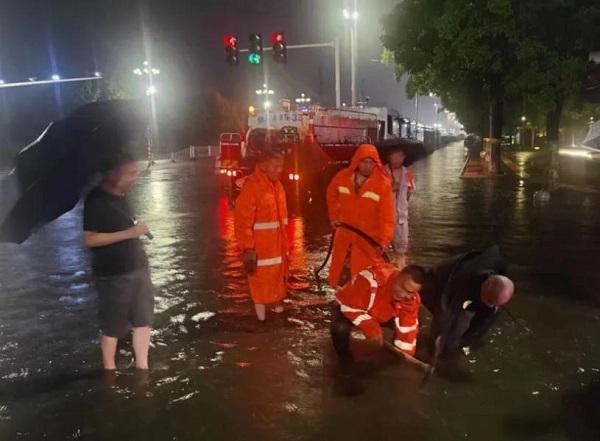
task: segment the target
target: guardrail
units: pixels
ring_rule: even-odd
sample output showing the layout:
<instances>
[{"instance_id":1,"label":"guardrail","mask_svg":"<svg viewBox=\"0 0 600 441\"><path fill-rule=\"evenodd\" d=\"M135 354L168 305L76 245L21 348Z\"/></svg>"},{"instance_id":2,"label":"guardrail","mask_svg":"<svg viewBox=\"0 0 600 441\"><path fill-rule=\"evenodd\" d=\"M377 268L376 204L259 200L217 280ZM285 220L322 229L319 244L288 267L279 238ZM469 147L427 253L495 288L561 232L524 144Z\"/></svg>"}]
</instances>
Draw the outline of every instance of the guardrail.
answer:
<instances>
[{"instance_id":1,"label":"guardrail","mask_svg":"<svg viewBox=\"0 0 600 441\"><path fill-rule=\"evenodd\" d=\"M164 161L169 160L173 162L180 162L199 159L202 158L212 158L217 157L220 153L220 146L209 145L205 146L191 146L175 152L169 153L152 153L152 161Z\"/></svg>"}]
</instances>

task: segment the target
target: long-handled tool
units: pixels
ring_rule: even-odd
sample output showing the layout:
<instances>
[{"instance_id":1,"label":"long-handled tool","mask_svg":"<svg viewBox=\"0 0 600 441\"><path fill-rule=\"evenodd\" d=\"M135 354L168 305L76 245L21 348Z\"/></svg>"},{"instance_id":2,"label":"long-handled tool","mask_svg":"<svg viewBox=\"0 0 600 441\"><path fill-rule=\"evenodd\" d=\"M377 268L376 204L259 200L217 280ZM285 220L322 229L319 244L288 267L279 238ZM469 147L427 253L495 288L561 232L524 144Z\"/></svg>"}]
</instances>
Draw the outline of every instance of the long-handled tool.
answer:
<instances>
[{"instance_id":1,"label":"long-handled tool","mask_svg":"<svg viewBox=\"0 0 600 441\"><path fill-rule=\"evenodd\" d=\"M516 324L529 334L534 336L534 333L523 321L515 317L511 312L506 306L502 306L502 310L507 313L507 314L515 324Z\"/></svg>"},{"instance_id":2,"label":"long-handled tool","mask_svg":"<svg viewBox=\"0 0 600 441\"><path fill-rule=\"evenodd\" d=\"M384 344L384 348L389 352L398 357L403 361L418 369L423 371L428 372L430 368L430 365L421 361L414 357L402 351L397 348L391 343L386 341Z\"/></svg>"}]
</instances>

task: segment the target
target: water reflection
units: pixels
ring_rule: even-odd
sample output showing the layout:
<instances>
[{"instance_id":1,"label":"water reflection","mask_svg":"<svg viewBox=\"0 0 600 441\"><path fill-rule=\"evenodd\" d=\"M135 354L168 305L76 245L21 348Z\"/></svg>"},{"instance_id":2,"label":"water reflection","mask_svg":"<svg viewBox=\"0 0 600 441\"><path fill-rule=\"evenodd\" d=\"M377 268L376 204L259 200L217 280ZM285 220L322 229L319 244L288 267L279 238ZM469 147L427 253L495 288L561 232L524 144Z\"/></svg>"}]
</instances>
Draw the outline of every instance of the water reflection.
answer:
<instances>
[{"instance_id":1,"label":"water reflection","mask_svg":"<svg viewBox=\"0 0 600 441\"><path fill-rule=\"evenodd\" d=\"M466 182L458 178L463 159L461 146L441 150L414 166L418 186L411 202L411 261L429 266L452 254L499 241L511 259L518 292L512 310L535 331L535 339L502 316L485 346L472 357L475 380L470 386L449 384L436 378L420 391L413 371L357 342L355 347L360 358L362 395L350 400L334 387L335 362L328 335L330 293L318 290L310 270L323 259L330 236L325 207L311 205L289 220L290 292L284 315L270 315L267 324L259 325L255 319L233 231L233 214L227 197L209 177L209 164L181 164L153 170L140 184L133 197L142 219L149 219L157 239L146 243L158 292L152 358L155 368L149 379L140 379L129 369L107 382L87 374L98 365L94 302L68 303L82 295L93 299L85 254L81 247L80 212L65 217L20 247L0 246L0 400L0 439L14 439L18 430L25 439L63 439L75 437L98 439L361 439L377 433L383 440L403 431L418 439L481 439L499 441L518 439L524 434L509 425L516 415L526 415L534 421L560 420L564 393L590 403L590 391L580 385L589 385L600 367L598 334L600 319L597 311L571 297L598 286L595 254L600 246L600 202L596 194L561 190L546 207L533 207L532 194L536 189L528 178L524 186L511 179ZM543 434L558 440L566 439L559 423ZM121 360L125 366L131 359L131 345L125 341ZM525 159L525 176L534 174L536 158ZM586 185L597 179L586 175Z\"/></svg>"}]
</instances>

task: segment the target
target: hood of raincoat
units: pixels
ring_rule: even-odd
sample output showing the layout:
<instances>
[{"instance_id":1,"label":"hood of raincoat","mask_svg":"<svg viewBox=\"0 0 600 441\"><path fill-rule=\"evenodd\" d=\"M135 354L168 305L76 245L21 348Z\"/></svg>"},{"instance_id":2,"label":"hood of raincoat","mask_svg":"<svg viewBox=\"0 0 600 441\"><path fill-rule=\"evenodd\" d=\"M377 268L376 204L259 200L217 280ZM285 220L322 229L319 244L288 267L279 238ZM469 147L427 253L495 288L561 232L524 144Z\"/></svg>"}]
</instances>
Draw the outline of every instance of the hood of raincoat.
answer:
<instances>
[{"instance_id":1,"label":"hood of raincoat","mask_svg":"<svg viewBox=\"0 0 600 441\"><path fill-rule=\"evenodd\" d=\"M364 159L369 158L375 161L378 169L382 170L383 166L377 148L373 145L367 144L363 144L358 147L351 161L349 168L353 171L357 169L360 162Z\"/></svg>"}]
</instances>

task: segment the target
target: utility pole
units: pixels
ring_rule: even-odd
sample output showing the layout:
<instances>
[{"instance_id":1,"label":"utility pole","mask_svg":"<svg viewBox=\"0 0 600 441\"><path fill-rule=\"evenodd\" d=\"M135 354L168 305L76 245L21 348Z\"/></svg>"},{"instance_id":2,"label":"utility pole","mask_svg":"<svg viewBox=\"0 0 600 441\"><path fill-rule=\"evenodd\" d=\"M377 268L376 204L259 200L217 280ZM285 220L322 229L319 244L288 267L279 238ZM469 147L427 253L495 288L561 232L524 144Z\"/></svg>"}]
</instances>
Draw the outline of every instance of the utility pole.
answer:
<instances>
[{"instance_id":1,"label":"utility pole","mask_svg":"<svg viewBox=\"0 0 600 441\"><path fill-rule=\"evenodd\" d=\"M351 81L351 104L354 108L357 104L356 70L357 54L357 23L359 16L357 8L357 0L354 0L353 5L353 10L344 9L343 12L344 18L348 21L350 21L349 25L350 35Z\"/></svg>"}]
</instances>

